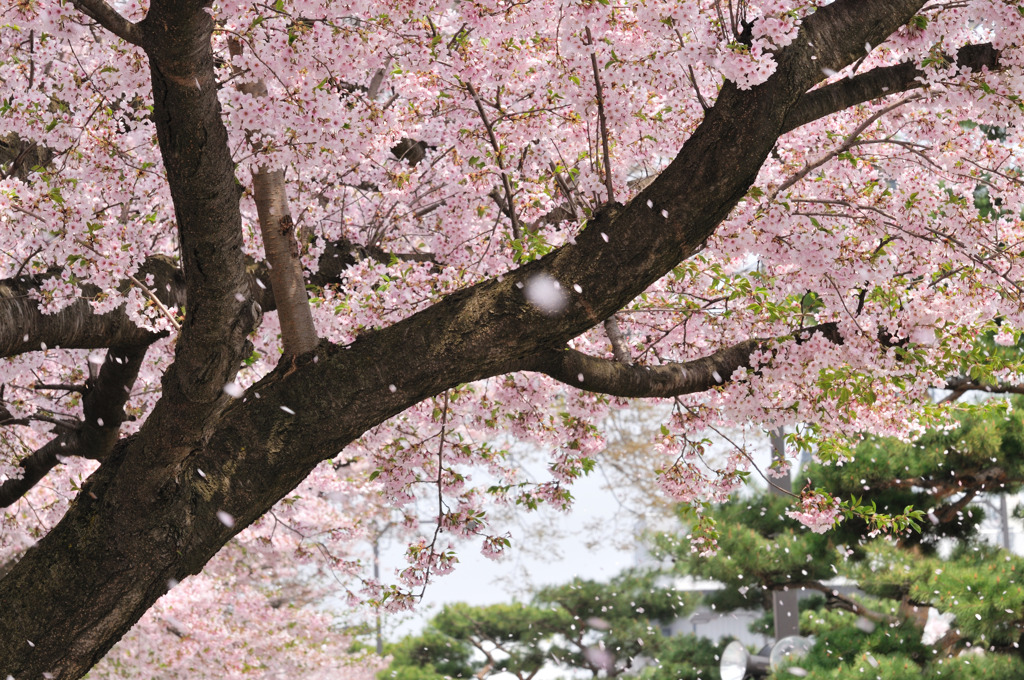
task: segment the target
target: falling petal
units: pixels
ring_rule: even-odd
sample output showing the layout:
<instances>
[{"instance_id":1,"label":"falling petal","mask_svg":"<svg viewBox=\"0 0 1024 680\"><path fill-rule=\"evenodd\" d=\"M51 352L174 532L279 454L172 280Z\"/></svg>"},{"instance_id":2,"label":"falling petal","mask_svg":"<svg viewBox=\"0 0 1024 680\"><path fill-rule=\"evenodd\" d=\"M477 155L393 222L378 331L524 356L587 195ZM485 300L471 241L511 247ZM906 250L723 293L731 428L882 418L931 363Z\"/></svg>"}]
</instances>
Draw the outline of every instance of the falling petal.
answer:
<instances>
[{"instance_id":1,"label":"falling petal","mask_svg":"<svg viewBox=\"0 0 1024 680\"><path fill-rule=\"evenodd\" d=\"M542 273L534 276L526 281L524 293L527 300L545 315L556 315L564 310L569 298L556 279L547 274Z\"/></svg>"},{"instance_id":2,"label":"falling petal","mask_svg":"<svg viewBox=\"0 0 1024 680\"><path fill-rule=\"evenodd\" d=\"M590 663L599 668L607 671L614 668L614 656L608 650L597 647L586 647L583 652L584 656Z\"/></svg>"},{"instance_id":3,"label":"falling petal","mask_svg":"<svg viewBox=\"0 0 1024 680\"><path fill-rule=\"evenodd\" d=\"M863 632L870 634L876 629L876 624L868 619L864 617L860 617L856 620L855 625L856 627Z\"/></svg>"},{"instance_id":4,"label":"falling petal","mask_svg":"<svg viewBox=\"0 0 1024 680\"><path fill-rule=\"evenodd\" d=\"M225 526L229 528L233 527L235 523L235 518L230 514L222 510L218 510L216 514L218 520Z\"/></svg>"},{"instance_id":5,"label":"falling petal","mask_svg":"<svg viewBox=\"0 0 1024 680\"><path fill-rule=\"evenodd\" d=\"M223 387L223 391L228 395L233 398L239 398L244 394L244 389L234 381L226 383Z\"/></svg>"},{"instance_id":6,"label":"falling petal","mask_svg":"<svg viewBox=\"0 0 1024 680\"><path fill-rule=\"evenodd\" d=\"M286 406L283 405L279 407L279 408L286 413L290 415L295 415L295 411Z\"/></svg>"}]
</instances>

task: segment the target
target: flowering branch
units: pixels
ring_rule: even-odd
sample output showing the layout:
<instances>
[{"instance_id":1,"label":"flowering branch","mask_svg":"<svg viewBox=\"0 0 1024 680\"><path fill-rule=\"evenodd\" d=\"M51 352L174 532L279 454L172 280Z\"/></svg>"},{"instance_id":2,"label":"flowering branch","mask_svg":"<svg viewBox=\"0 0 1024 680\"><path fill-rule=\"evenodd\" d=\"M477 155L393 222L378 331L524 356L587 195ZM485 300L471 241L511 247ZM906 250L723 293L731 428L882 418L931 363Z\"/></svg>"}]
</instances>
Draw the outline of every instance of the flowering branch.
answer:
<instances>
[{"instance_id":1,"label":"flowering branch","mask_svg":"<svg viewBox=\"0 0 1024 680\"><path fill-rule=\"evenodd\" d=\"M615 199L611 173L611 166L607 124L604 101L603 89L599 73L599 69L595 52L591 51L590 58L594 77L599 120L599 126L602 145L604 168L604 177L607 194L607 203L614 203ZM585 28L588 46L594 46L594 41L589 26Z\"/></svg>"},{"instance_id":2,"label":"flowering branch","mask_svg":"<svg viewBox=\"0 0 1024 680\"><path fill-rule=\"evenodd\" d=\"M783 133L787 132L834 113L871 100L905 91L924 87L923 78L925 74L912 62L905 62L894 66L882 67L823 86L802 96L786 116L783 127ZM955 61L959 67L979 71L985 68L992 70L1001 69L1000 52L989 43L963 46L958 52Z\"/></svg>"},{"instance_id":3,"label":"flowering branch","mask_svg":"<svg viewBox=\"0 0 1024 680\"><path fill-rule=\"evenodd\" d=\"M126 19L104 0L72 0L72 4L81 12L94 20L109 31L127 42L138 46L142 46L142 33L139 27Z\"/></svg>"},{"instance_id":4,"label":"flowering branch","mask_svg":"<svg viewBox=\"0 0 1024 680\"><path fill-rule=\"evenodd\" d=\"M472 97L485 128L488 134L491 145L495 152L495 159L499 168L507 204L507 212L512 224L513 235L515 239L519 239L523 236L513 202L513 192L510 180L506 172L499 143L494 132L493 125L487 117L478 94L471 82L466 81L467 89Z\"/></svg>"},{"instance_id":5,"label":"flowering branch","mask_svg":"<svg viewBox=\"0 0 1024 680\"><path fill-rule=\"evenodd\" d=\"M882 117L888 113L910 102L920 98L920 95L911 95L877 111L851 132L839 146L815 160L809 162L801 169L789 178L772 193L770 200L774 201L777 196L790 188L814 170L847 151L855 145L859 136Z\"/></svg>"}]
</instances>

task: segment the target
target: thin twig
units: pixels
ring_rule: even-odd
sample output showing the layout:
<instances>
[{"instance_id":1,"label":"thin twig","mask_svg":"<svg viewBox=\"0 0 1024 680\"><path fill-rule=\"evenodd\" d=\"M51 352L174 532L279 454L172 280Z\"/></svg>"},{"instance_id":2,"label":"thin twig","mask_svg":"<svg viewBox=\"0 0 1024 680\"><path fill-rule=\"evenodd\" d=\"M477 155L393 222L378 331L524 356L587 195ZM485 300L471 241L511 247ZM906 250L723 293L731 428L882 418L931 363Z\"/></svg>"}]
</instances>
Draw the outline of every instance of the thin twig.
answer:
<instances>
[{"instance_id":1,"label":"thin twig","mask_svg":"<svg viewBox=\"0 0 1024 680\"><path fill-rule=\"evenodd\" d=\"M688 66L688 78L697 95L698 101L705 113L710 109L710 107L699 88L692 65Z\"/></svg>"},{"instance_id":2,"label":"thin twig","mask_svg":"<svg viewBox=\"0 0 1024 680\"><path fill-rule=\"evenodd\" d=\"M501 172L501 178L506 197L508 212L512 225L514 239L520 239L522 235L520 226L513 202L513 195L511 182L505 170L501 150L491 124L487 117L478 94L471 83L466 81L468 91L473 98L477 109L487 131L492 147L495 151L497 164Z\"/></svg>"},{"instance_id":3,"label":"thin twig","mask_svg":"<svg viewBox=\"0 0 1024 680\"><path fill-rule=\"evenodd\" d=\"M176 331L180 331L180 324L170 311L148 287L132 275L128 275L128 279L142 291L158 308L164 316L168 319L172 326Z\"/></svg>"},{"instance_id":4,"label":"thin twig","mask_svg":"<svg viewBox=\"0 0 1024 680\"><path fill-rule=\"evenodd\" d=\"M442 529L444 509L442 478L443 468L443 453L446 436L447 418L449 402L449 394L447 390L444 394L441 429L437 455L438 459L438 473L436 481L438 492L438 516L434 534L429 548L431 560L436 556L435 548L438 537ZM428 582L432 563L428 561L422 590L419 597L422 601Z\"/></svg>"},{"instance_id":5,"label":"thin twig","mask_svg":"<svg viewBox=\"0 0 1024 680\"><path fill-rule=\"evenodd\" d=\"M599 74L596 52L592 50L590 55L595 82L599 121L599 130L602 142L604 169L604 177L606 188L608 194L607 199L610 204L615 201L611 170L608 131L604 105L603 88ZM594 42L589 26L585 28L588 44L593 48Z\"/></svg>"},{"instance_id":6,"label":"thin twig","mask_svg":"<svg viewBox=\"0 0 1024 680\"><path fill-rule=\"evenodd\" d=\"M798 182L812 171L856 145L858 137L869 127L886 114L897 108L922 97L916 94L900 100L876 112L851 132L840 146L817 159L807 164L799 171L786 180L781 186L772 193L769 202L773 202L778 196Z\"/></svg>"}]
</instances>

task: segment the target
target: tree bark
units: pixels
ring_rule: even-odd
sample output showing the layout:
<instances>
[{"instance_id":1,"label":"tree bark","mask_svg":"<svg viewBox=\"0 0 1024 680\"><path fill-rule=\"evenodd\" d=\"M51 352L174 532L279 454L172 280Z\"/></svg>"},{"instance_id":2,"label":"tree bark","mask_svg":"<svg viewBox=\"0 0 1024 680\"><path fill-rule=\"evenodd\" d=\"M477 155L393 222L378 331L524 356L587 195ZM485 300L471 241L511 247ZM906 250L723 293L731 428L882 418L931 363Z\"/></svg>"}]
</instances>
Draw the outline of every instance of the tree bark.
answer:
<instances>
[{"instance_id":1,"label":"tree bark","mask_svg":"<svg viewBox=\"0 0 1024 680\"><path fill-rule=\"evenodd\" d=\"M264 249L281 329L283 354L292 357L312 351L317 343L317 336L311 313L294 225L289 211L284 170L261 167L253 175L253 192ZM266 97L268 93L265 83L261 80L240 84L238 90L256 97ZM236 40L229 40L229 51L233 56L242 54L242 44Z\"/></svg>"},{"instance_id":2,"label":"tree bark","mask_svg":"<svg viewBox=\"0 0 1024 680\"><path fill-rule=\"evenodd\" d=\"M312 351L317 343L317 336L312 317L300 257L300 252L288 206L284 171L262 169L253 174L253 187L261 231L275 303L279 318L284 356L295 356Z\"/></svg>"}]
</instances>

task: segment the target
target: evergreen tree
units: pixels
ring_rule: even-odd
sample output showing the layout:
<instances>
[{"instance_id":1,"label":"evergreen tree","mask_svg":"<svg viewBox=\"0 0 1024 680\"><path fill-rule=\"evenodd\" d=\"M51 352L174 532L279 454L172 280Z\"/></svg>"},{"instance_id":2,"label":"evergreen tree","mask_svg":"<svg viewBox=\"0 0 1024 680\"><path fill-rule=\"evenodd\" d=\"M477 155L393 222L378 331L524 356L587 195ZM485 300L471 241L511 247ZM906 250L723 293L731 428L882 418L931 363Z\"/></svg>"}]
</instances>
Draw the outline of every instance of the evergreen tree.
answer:
<instances>
[{"instance_id":1,"label":"evergreen tree","mask_svg":"<svg viewBox=\"0 0 1024 680\"><path fill-rule=\"evenodd\" d=\"M795 490L810 485L857 501L883 518L901 513L924 519L890 537L874 537L856 512L850 512L835 530L819 535L786 514L789 501L784 496L763 492L717 506L711 514L717 525L719 552L713 556L697 556L678 535L663 535L658 543L675 561L676 572L720 581L727 587L704 598L720 612L740 608L763 608L768 614L756 624L759 633L771 631L771 592L781 588L818 592L818 596L801 599L800 633L815 637L815 645L797 672L812 678L989 678L1024 677L1024 660L1019 652L1024 624L1024 558L983 541L978 533L985 515L981 500L1018 492L1024 482L1024 400L994 401L967 410L957 429L930 432L912 444L888 438L867 438L859 445L856 458L841 465L810 464L798 472ZM937 613L954 618L947 632ZM836 586L844 579L857 589Z\"/></svg>"},{"instance_id":2,"label":"evergreen tree","mask_svg":"<svg viewBox=\"0 0 1024 680\"><path fill-rule=\"evenodd\" d=\"M639 675L647 680L690 680L718 677L710 672L716 667L719 648L690 636L666 637L661 626L686 614L697 600L666 586L663 574L626 572L606 583L579 579L540 590L529 602L478 606L450 604L431 620L421 634L405 638L389 648L392 664L379 673L380 680L439 680L443 678L484 678L499 672L510 672L520 680L531 680L543 667L556 668L567 677L614 677Z\"/></svg>"}]
</instances>

